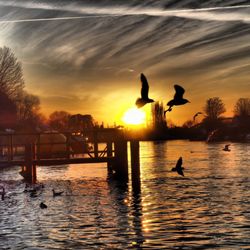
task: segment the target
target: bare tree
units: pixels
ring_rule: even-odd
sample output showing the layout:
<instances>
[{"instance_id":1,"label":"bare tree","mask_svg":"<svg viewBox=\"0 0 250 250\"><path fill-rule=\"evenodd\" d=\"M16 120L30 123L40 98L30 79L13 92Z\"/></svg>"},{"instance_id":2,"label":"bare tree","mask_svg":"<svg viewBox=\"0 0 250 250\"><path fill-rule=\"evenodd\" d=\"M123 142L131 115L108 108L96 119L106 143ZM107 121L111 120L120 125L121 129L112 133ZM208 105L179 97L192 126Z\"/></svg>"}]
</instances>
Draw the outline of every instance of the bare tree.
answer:
<instances>
[{"instance_id":1,"label":"bare tree","mask_svg":"<svg viewBox=\"0 0 250 250\"><path fill-rule=\"evenodd\" d=\"M0 127L1 129L12 128L16 125L17 119L17 113L16 106L12 100L4 93L0 90Z\"/></svg>"},{"instance_id":2,"label":"bare tree","mask_svg":"<svg viewBox=\"0 0 250 250\"><path fill-rule=\"evenodd\" d=\"M19 94L17 100L16 98L17 113L19 122L24 122L30 120L31 120L39 113L40 107L40 102L39 97L35 96L36 95L29 94L25 92L23 92Z\"/></svg>"},{"instance_id":3,"label":"bare tree","mask_svg":"<svg viewBox=\"0 0 250 250\"><path fill-rule=\"evenodd\" d=\"M226 111L225 106L221 99L218 97L212 97L214 98L209 98L206 102L204 109L205 115L207 120L215 121L219 119L221 115L222 114Z\"/></svg>"},{"instance_id":4,"label":"bare tree","mask_svg":"<svg viewBox=\"0 0 250 250\"><path fill-rule=\"evenodd\" d=\"M68 112L64 111L54 111L56 112L51 113L49 117L49 121L48 122L51 128L52 128L59 131L63 131L67 129L68 129L69 119L71 115Z\"/></svg>"},{"instance_id":5,"label":"bare tree","mask_svg":"<svg viewBox=\"0 0 250 250\"><path fill-rule=\"evenodd\" d=\"M243 117L247 117L250 116L250 98L239 98L234 107L234 112L235 116Z\"/></svg>"},{"instance_id":6,"label":"bare tree","mask_svg":"<svg viewBox=\"0 0 250 250\"><path fill-rule=\"evenodd\" d=\"M158 101L153 104L152 105L151 114L152 112L153 123L153 127L156 129L162 129L166 128L166 121L164 115L164 106L162 102L158 102Z\"/></svg>"},{"instance_id":7,"label":"bare tree","mask_svg":"<svg viewBox=\"0 0 250 250\"><path fill-rule=\"evenodd\" d=\"M13 52L11 52L11 49L7 47L2 47L4 48L0 48L0 89L5 93L12 99L15 99L20 91L22 91L24 87L24 85L23 74L22 69L20 61L19 63Z\"/></svg>"}]
</instances>

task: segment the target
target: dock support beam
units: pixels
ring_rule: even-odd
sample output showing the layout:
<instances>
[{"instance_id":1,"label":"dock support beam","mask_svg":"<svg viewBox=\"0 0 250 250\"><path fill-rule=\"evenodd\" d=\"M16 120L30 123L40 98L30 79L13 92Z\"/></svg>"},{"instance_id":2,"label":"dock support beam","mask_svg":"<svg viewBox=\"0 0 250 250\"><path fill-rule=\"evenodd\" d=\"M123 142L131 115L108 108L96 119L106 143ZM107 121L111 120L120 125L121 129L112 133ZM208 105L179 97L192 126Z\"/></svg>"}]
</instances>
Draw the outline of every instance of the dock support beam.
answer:
<instances>
[{"instance_id":1,"label":"dock support beam","mask_svg":"<svg viewBox=\"0 0 250 250\"><path fill-rule=\"evenodd\" d=\"M35 150L32 144L28 144L26 145L25 146L25 166L22 166L22 169L20 173L24 178L27 182L31 183L35 183L37 179L36 170L36 166L37 165L33 164L34 154L34 150Z\"/></svg>"},{"instance_id":2,"label":"dock support beam","mask_svg":"<svg viewBox=\"0 0 250 250\"><path fill-rule=\"evenodd\" d=\"M107 144L107 157L110 158L112 157L112 141L108 141ZM108 174L112 174L112 162L109 160L108 159L107 166Z\"/></svg>"},{"instance_id":3,"label":"dock support beam","mask_svg":"<svg viewBox=\"0 0 250 250\"><path fill-rule=\"evenodd\" d=\"M139 192L140 190L140 158L139 141L137 140L131 140L130 143L131 164L131 171L132 187L134 191Z\"/></svg>"},{"instance_id":4,"label":"dock support beam","mask_svg":"<svg viewBox=\"0 0 250 250\"><path fill-rule=\"evenodd\" d=\"M127 141L124 139L119 139L114 142L115 152L115 162L114 167L115 173L115 177L120 180L126 182L128 181L128 165L127 146Z\"/></svg>"}]
</instances>

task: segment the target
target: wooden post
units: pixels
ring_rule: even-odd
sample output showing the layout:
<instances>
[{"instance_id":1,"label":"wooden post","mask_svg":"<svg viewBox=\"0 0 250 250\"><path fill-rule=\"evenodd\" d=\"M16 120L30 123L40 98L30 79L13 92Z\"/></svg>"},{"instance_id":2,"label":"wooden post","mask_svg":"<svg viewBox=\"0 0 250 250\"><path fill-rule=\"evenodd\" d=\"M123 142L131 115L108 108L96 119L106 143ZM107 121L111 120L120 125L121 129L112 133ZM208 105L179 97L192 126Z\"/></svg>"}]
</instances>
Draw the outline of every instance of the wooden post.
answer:
<instances>
[{"instance_id":1,"label":"wooden post","mask_svg":"<svg viewBox=\"0 0 250 250\"><path fill-rule=\"evenodd\" d=\"M97 158L98 158L98 141L96 140L98 140L97 136L97 132L95 128L93 132L94 147L94 157Z\"/></svg>"},{"instance_id":2,"label":"wooden post","mask_svg":"<svg viewBox=\"0 0 250 250\"><path fill-rule=\"evenodd\" d=\"M113 142L109 141L107 143L107 157L110 158L112 157L112 143ZM112 162L109 160L108 159L107 166L108 172L109 174L112 173Z\"/></svg>"},{"instance_id":3,"label":"wooden post","mask_svg":"<svg viewBox=\"0 0 250 250\"><path fill-rule=\"evenodd\" d=\"M71 154L70 151L70 133L66 133L66 158L70 159Z\"/></svg>"},{"instance_id":4,"label":"wooden post","mask_svg":"<svg viewBox=\"0 0 250 250\"><path fill-rule=\"evenodd\" d=\"M24 177L27 182L34 183L36 182L36 166L37 165L33 164L33 148L32 144L26 144L25 147L25 168L23 168L22 176Z\"/></svg>"},{"instance_id":5,"label":"wooden post","mask_svg":"<svg viewBox=\"0 0 250 250\"><path fill-rule=\"evenodd\" d=\"M131 172L132 186L133 190L137 192L140 191L140 158L139 141L137 140L131 140L130 143L131 162Z\"/></svg>"},{"instance_id":6,"label":"wooden post","mask_svg":"<svg viewBox=\"0 0 250 250\"><path fill-rule=\"evenodd\" d=\"M127 182L128 180L128 166L127 147L127 141L123 138L119 138L119 139L115 141L114 145L115 149L115 164L114 168L115 172L115 177L120 180L123 181Z\"/></svg>"},{"instance_id":7,"label":"wooden post","mask_svg":"<svg viewBox=\"0 0 250 250\"><path fill-rule=\"evenodd\" d=\"M13 158L13 136L11 133L10 138L10 159L12 162Z\"/></svg>"},{"instance_id":8,"label":"wooden post","mask_svg":"<svg viewBox=\"0 0 250 250\"><path fill-rule=\"evenodd\" d=\"M12 134L11 134L9 135L8 136L8 160L10 163L13 159L13 143Z\"/></svg>"}]
</instances>

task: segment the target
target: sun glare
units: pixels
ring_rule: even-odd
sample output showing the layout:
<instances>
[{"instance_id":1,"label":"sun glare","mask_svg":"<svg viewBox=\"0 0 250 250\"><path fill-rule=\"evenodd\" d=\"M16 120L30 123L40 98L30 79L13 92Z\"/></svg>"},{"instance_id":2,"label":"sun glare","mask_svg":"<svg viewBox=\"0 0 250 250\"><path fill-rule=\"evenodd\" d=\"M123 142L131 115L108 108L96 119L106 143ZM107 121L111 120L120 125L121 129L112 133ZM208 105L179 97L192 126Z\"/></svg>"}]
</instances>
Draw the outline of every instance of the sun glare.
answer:
<instances>
[{"instance_id":1,"label":"sun glare","mask_svg":"<svg viewBox=\"0 0 250 250\"><path fill-rule=\"evenodd\" d=\"M122 119L126 124L131 125L139 125L145 123L146 115L144 111L140 109L134 108L129 108L124 114Z\"/></svg>"}]
</instances>

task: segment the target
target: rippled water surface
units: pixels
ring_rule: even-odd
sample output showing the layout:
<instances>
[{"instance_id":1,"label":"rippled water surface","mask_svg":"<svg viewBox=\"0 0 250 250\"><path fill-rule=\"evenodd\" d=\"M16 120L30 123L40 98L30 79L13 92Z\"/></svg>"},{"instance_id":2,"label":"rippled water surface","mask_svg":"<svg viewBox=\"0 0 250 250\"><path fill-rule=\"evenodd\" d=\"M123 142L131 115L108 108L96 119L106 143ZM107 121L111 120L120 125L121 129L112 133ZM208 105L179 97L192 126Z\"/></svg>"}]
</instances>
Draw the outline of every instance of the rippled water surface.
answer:
<instances>
[{"instance_id":1,"label":"rippled water surface","mask_svg":"<svg viewBox=\"0 0 250 250\"><path fill-rule=\"evenodd\" d=\"M223 152L224 143L208 144L201 142L177 141L157 142L140 142L141 160L141 192L132 191L131 184L123 185L107 179L106 165L78 165L47 167L38 167L38 180L44 184L45 188L38 192L38 197L31 198L29 194L23 192L25 184L18 173L19 167L0 170L0 185L4 185L8 194L4 201L0 200L0 249L250 249L250 144L231 143L231 152ZM180 156L184 157L183 162L185 177L179 176L171 170ZM52 188L65 191L62 197L52 197ZM48 205L48 209L41 209L38 204L42 201Z\"/></svg>"}]
</instances>

